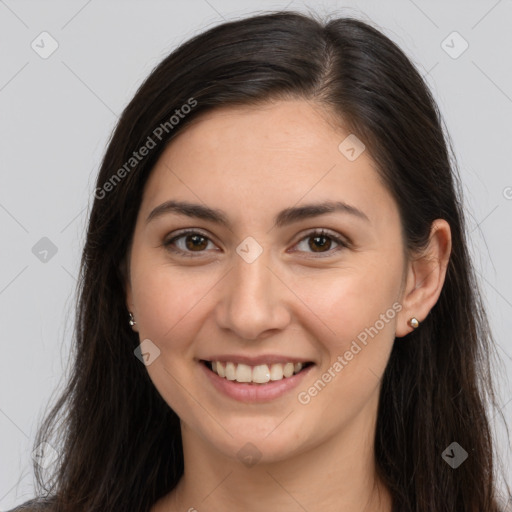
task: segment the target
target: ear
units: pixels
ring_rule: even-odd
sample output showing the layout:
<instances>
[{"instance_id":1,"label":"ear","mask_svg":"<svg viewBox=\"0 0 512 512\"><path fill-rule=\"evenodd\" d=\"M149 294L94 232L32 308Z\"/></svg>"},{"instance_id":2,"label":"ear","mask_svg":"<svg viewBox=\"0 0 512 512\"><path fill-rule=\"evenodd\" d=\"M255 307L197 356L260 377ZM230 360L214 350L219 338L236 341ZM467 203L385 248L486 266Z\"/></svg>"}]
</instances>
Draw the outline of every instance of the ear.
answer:
<instances>
[{"instance_id":1,"label":"ear","mask_svg":"<svg viewBox=\"0 0 512 512\"><path fill-rule=\"evenodd\" d=\"M118 268L124 287L126 303L127 311L129 315L130 311L136 321L136 315L134 311L133 296L130 277L129 269L129 260L125 257L120 263ZM138 332L137 323L131 327L133 331ZM126 320L129 321L129 319Z\"/></svg>"},{"instance_id":2,"label":"ear","mask_svg":"<svg viewBox=\"0 0 512 512\"><path fill-rule=\"evenodd\" d=\"M410 317L415 317L421 323L425 319L439 298L444 282L451 252L451 231L448 222L443 219L437 219L432 223L428 245L425 250L415 256L407 265L407 273L406 280L402 295L402 309L397 318L396 337L403 337L414 329L407 324Z\"/></svg>"}]
</instances>

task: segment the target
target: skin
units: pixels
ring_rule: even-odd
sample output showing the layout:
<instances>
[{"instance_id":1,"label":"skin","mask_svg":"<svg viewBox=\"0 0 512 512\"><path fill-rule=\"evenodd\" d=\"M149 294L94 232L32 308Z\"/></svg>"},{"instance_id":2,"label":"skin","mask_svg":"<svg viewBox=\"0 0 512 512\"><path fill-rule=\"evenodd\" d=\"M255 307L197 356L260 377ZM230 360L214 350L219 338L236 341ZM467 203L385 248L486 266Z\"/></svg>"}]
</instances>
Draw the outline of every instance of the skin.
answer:
<instances>
[{"instance_id":1,"label":"skin","mask_svg":"<svg viewBox=\"0 0 512 512\"><path fill-rule=\"evenodd\" d=\"M269 511L391 511L390 493L376 476L373 451L380 379L386 366L393 343L413 330L406 322L414 315L421 323L437 301L442 288L451 247L450 227L443 219L433 222L429 246L424 253L405 259L397 204L380 180L367 150L351 162L337 148L348 134L328 121L324 111L316 104L303 100L271 102L264 106L220 108L197 119L166 148L146 184L129 255L126 303L135 318L140 340L151 339L161 353L146 369L158 391L181 420L186 471L177 488L156 503L151 512L198 510L213 512L231 510ZM247 404L222 395L210 385L197 359L220 353L294 355L316 363L297 388L267 403ZM402 307L307 405L298 402L297 395L312 386L350 346L360 333L377 322L395 303ZM284 208L330 200L345 202L363 211L369 221L339 211L276 227L272 218ZM230 229L209 221L168 213L145 222L152 209L170 199L184 200L223 210L232 224ZM183 228L195 228L205 237L197 250L185 236L174 244L194 257L175 254L162 244ZM249 264L235 252L238 245L250 235L264 250L256 260ZM256 465L247 468L236 454L248 442L254 443L262 457ZM310 232L322 228L351 242L343 248L331 239L317 242Z\"/></svg>"}]
</instances>

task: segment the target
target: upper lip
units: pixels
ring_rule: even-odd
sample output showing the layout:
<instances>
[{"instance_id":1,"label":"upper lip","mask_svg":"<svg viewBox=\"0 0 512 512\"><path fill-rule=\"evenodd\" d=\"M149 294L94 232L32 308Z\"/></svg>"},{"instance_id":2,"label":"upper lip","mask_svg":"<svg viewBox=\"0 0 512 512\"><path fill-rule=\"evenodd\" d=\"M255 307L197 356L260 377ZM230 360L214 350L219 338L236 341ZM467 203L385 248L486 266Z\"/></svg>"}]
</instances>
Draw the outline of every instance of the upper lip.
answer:
<instances>
[{"instance_id":1,"label":"upper lip","mask_svg":"<svg viewBox=\"0 0 512 512\"><path fill-rule=\"evenodd\" d=\"M220 354L201 358L201 360L213 362L215 361L226 362L240 363L252 366L267 364L283 364L291 362L294 363L305 363L314 362L310 359L302 358L291 356L287 356L275 354L266 354L252 357L247 355L225 354Z\"/></svg>"}]
</instances>

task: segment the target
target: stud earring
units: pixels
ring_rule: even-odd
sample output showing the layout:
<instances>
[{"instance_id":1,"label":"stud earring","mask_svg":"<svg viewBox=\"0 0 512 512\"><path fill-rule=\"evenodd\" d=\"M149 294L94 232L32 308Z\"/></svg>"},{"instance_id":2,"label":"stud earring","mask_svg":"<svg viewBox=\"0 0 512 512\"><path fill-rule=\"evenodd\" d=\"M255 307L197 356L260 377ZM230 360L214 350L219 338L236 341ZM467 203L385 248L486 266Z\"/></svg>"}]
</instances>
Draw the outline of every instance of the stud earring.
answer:
<instances>
[{"instance_id":1,"label":"stud earring","mask_svg":"<svg viewBox=\"0 0 512 512\"><path fill-rule=\"evenodd\" d=\"M135 321L132 313L130 311L129 313L129 322L130 326L134 327L133 326L136 324L136 321Z\"/></svg>"},{"instance_id":2,"label":"stud earring","mask_svg":"<svg viewBox=\"0 0 512 512\"><path fill-rule=\"evenodd\" d=\"M419 321L414 317L413 317L409 319L408 324L410 326L414 329L418 328L419 324Z\"/></svg>"}]
</instances>

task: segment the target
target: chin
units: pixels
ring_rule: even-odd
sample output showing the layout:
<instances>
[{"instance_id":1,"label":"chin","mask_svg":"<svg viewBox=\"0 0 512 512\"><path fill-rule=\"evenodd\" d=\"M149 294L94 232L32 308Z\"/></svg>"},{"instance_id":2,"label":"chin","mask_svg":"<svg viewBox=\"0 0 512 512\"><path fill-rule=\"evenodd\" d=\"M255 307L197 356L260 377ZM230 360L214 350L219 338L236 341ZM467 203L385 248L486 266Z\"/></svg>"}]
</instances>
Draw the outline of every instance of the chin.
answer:
<instances>
[{"instance_id":1,"label":"chin","mask_svg":"<svg viewBox=\"0 0 512 512\"><path fill-rule=\"evenodd\" d=\"M271 464L285 461L307 449L307 445L312 444L312 440L303 439L304 431L304 425L297 425L285 424L288 420L283 421L282 416L276 421L273 417L257 427L254 422L260 421L252 418L222 425L232 434L233 438L222 429L222 435L213 437L211 428L206 427L202 434L203 439L228 458L237 460L248 467L258 464Z\"/></svg>"}]
</instances>

